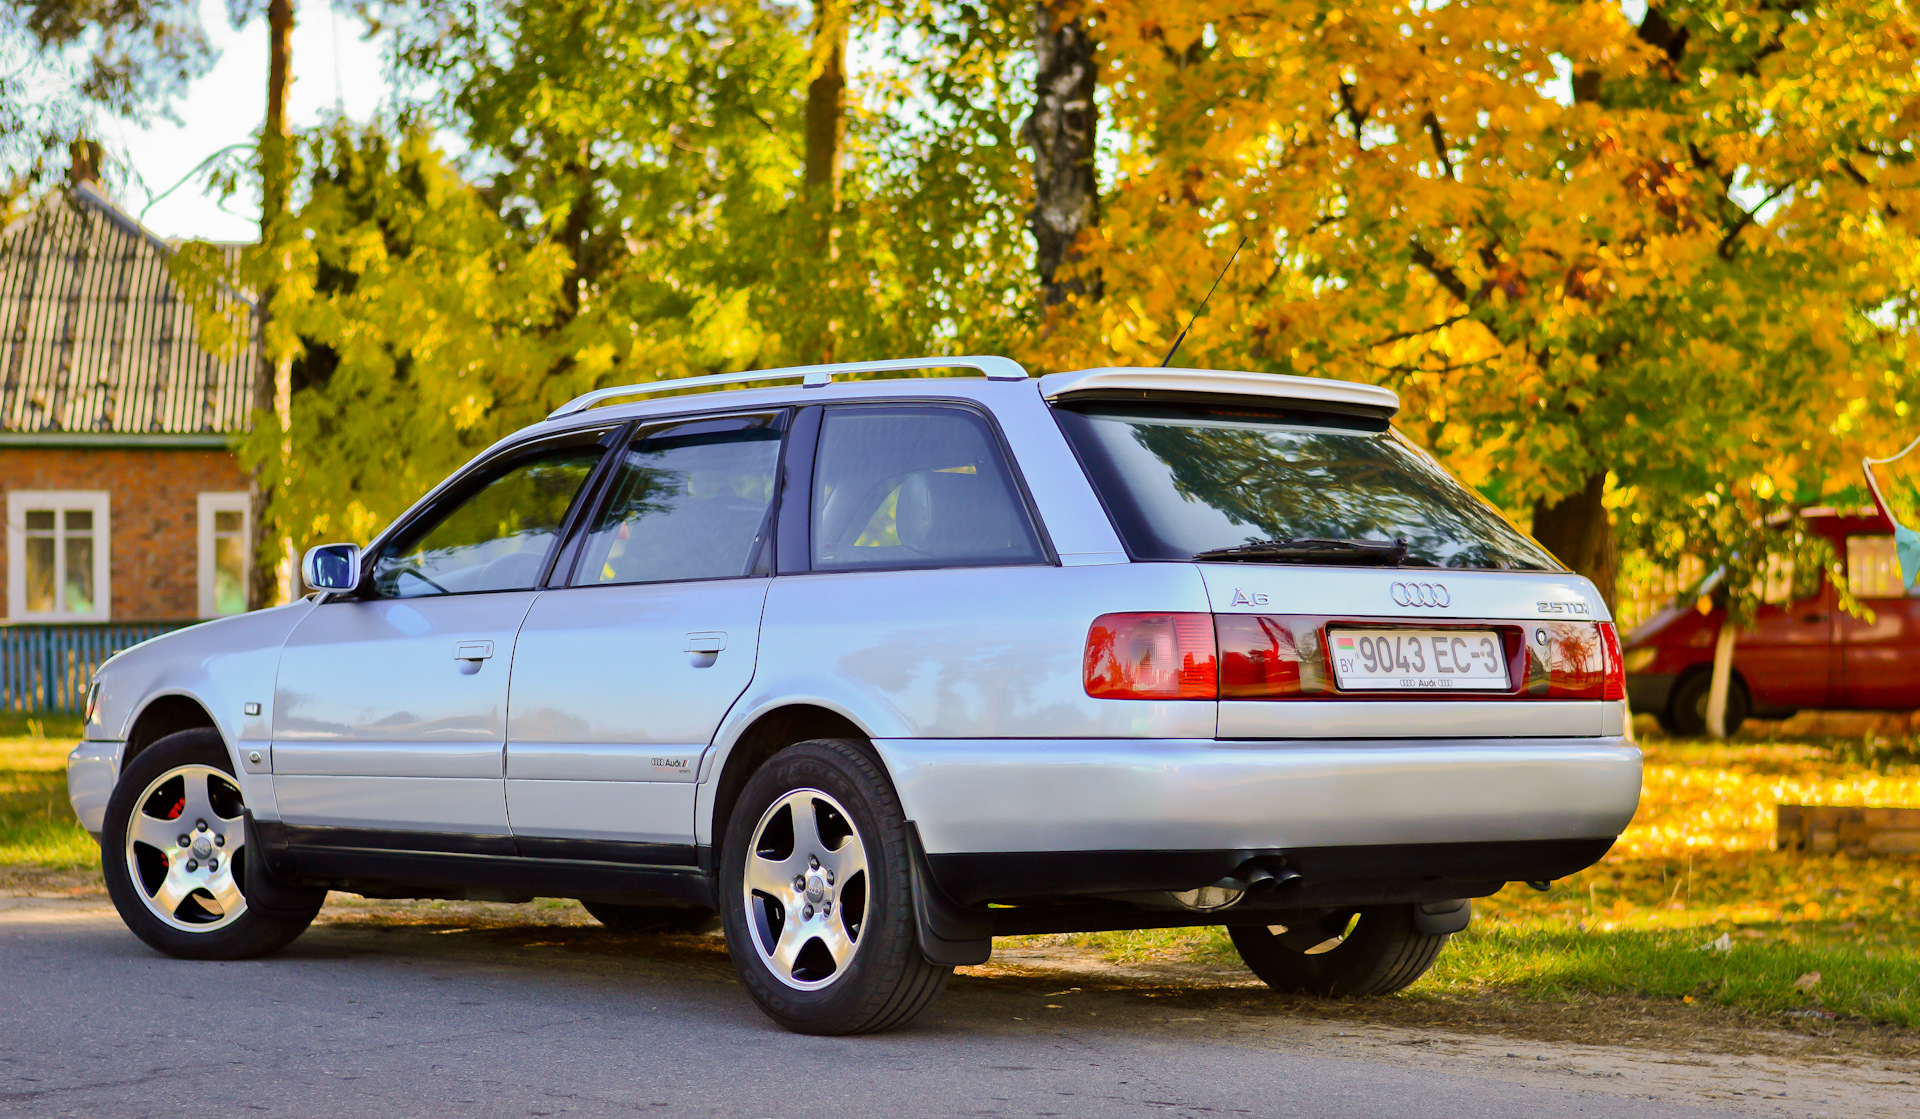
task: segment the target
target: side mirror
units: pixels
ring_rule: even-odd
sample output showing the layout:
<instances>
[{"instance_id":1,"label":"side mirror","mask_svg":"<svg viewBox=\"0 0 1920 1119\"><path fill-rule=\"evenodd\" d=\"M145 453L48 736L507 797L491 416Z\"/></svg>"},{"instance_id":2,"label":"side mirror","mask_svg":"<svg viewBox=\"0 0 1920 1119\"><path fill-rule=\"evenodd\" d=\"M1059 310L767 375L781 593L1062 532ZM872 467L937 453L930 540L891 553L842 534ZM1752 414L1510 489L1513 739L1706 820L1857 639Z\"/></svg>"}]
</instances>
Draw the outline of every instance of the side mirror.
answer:
<instances>
[{"instance_id":1,"label":"side mirror","mask_svg":"<svg viewBox=\"0 0 1920 1119\"><path fill-rule=\"evenodd\" d=\"M360 572L360 546L350 543L338 543L313 547L306 552L302 562L302 578L309 587L319 590L333 592L350 592L358 587Z\"/></svg>"}]
</instances>

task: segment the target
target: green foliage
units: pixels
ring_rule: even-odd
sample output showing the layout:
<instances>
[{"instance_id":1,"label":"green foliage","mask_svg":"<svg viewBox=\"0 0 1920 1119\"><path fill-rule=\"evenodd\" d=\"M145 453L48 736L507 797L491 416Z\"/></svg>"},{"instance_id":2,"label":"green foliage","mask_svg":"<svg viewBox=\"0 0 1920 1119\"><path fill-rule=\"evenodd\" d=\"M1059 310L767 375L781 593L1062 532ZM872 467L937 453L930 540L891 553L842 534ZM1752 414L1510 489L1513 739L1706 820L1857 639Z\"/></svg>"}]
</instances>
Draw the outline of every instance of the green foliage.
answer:
<instances>
[{"instance_id":1,"label":"green foliage","mask_svg":"<svg viewBox=\"0 0 1920 1119\"><path fill-rule=\"evenodd\" d=\"M303 142L307 191L252 286L281 269L273 344L300 346L287 467L275 432L249 441L297 538L365 536L460 460L574 393L605 384L774 365L928 352L1008 352L1036 369L1157 361L1242 232L1253 240L1189 339L1182 363L1378 380L1402 392L1402 427L1512 514L1606 478L1624 549L1733 561L1736 598L1787 544L1753 526L1785 507L1844 496L1861 452L1881 452L1914 395L1915 186L1915 20L1906 3L1832 0L1813 19L1750 3L1665 4L1634 25L1612 4L1514 0L1472 5L1160 4L1103 0L1081 9L1102 42L1102 215L1077 267L1099 271L1101 293L1040 313L1025 224L1032 190L1018 128L1031 102L1031 6L1006 0L908 0L851 10L866 72L853 75L844 176L831 199L802 190L803 109L811 55L802 10L773 0L436 1L368 9L393 36L399 73L438 93L387 132L328 130ZM434 152L434 127L464 138L458 162Z\"/></svg>"}]
</instances>

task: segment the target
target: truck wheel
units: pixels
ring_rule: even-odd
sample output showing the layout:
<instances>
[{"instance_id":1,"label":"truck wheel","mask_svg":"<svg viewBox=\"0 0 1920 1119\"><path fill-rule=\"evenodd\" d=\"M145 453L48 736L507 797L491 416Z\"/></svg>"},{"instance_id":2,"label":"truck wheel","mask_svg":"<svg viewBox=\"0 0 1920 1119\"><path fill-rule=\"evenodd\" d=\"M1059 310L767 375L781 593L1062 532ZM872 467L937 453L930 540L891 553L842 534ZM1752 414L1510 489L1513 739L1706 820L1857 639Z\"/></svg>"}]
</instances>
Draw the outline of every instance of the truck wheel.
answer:
<instances>
[{"instance_id":1,"label":"truck wheel","mask_svg":"<svg viewBox=\"0 0 1920 1119\"><path fill-rule=\"evenodd\" d=\"M1229 935L1245 964L1269 986L1283 992L1335 997L1374 996L1392 993L1411 985L1431 967L1450 934L1428 935L1416 930L1412 905L1388 905L1303 912L1294 926L1228 926Z\"/></svg>"},{"instance_id":2,"label":"truck wheel","mask_svg":"<svg viewBox=\"0 0 1920 1119\"><path fill-rule=\"evenodd\" d=\"M1707 733L1706 709L1711 686L1711 672L1697 672L1679 683L1672 693L1669 706L1670 719L1675 732L1682 737L1704 737ZM1744 722L1751 711L1751 700L1744 682L1736 675L1730 679L1724 720L1726 733L1731 737Z\"/></svg>"},{"instance_id":3,"label":"truck wheel","mask_svg":"<svg viewBox=\"0 0 1920 1119\"><path fill-rule=\"evenodd\" d=\"M719 887L722 920L731 957L747 991L770 1018L790 1030L807 1034L840 1035L880 1031L904 1024L927 1006L944 987L953 969L929 963L920 950L911 892L909 848L904 816L892 787L876 762L851 741L824 738L793 745L777 754L745 784L727 829Z\"/></svg>"},{"instance_id":4,"label":"truck wheel","mask_svg":"<svg viewBox=\"0 0 1920 1119\"><path fill-rule=\"evenodd\" d=\"M312 890L310 909L300 900L271 913L249 907L244 891L248 858L243 798L221 736L212 728L197 728L165 736L135 757L123 771L109 800L101 841L103 873L110 898L130 931L156 950L180 958L226 960L266 955L287 945L309 926L324 899L324 891ZM283 891L301 900L309 897L300 888Z\"/></svg>"},{"instance_id":5,"label":"truck wheel","mask_svg":"<svg viewBox=\"0 0 1920 1119\"><path fill-rule=\"evenodd\" d=\"M696 933L710 931L717 926L717 915L713 910L699 907L636 905L582 900L581 905L602 924L616 931L631 933Z\"/></svg>"}]
</instances>

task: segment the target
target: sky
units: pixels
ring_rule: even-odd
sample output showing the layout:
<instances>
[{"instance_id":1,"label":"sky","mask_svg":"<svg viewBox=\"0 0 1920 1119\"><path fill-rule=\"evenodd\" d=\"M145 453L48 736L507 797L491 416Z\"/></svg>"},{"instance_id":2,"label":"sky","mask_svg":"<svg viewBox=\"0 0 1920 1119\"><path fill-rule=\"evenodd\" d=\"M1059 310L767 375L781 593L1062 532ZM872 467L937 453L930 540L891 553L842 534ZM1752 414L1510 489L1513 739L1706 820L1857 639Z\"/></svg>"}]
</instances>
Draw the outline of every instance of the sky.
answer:
<instances>
[{"instance_id":1,"label":"sky","mask_svg":"<svg viewBox=\"0 0 1920 1119\"><path fill-rule=\"evenodd\" d=\"M199 176L147 208L152 198L176 184L206 158L231 144L251 142L258 134L265 112L268 34L264 18L236 32L227 20L225 0L201 0L202 21L220 57L210 72L195 82L173 109L181 124L158 119L144 129L122 120L101 120L102 137L130 163L133 174L113 191L121 205L162 237L249 242L257 236L258 201L249 194L222 201ZM361 39L362 25L353 17L311 0L299 6L292 46L294 80L289 119L294 129L315 124L338 107L354 120L365 120L390 98L390 86L382 72L380 44Z\"/></svg>"}]
</instances>

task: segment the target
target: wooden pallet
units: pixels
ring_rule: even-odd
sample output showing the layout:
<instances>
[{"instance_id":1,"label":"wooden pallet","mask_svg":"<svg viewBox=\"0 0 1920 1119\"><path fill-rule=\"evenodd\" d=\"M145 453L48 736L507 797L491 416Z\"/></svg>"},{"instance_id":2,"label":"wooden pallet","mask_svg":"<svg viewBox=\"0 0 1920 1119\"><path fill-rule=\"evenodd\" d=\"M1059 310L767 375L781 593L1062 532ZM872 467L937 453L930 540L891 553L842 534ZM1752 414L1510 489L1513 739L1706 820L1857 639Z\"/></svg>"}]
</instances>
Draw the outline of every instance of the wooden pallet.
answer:
<instances>
[{"instance_id":1,"label":"wooden pallet","mask_svg":"<svg viewBox=\"0 0 1920 1119\"><path fill-rule=\"evenodd\" d=\"M1852 856L1920 854L1920 808L1845 807L1777 804L1776 849L1815 853L1843 852Z\"/></svg>"}]
</instances>

